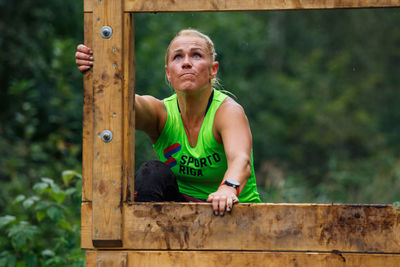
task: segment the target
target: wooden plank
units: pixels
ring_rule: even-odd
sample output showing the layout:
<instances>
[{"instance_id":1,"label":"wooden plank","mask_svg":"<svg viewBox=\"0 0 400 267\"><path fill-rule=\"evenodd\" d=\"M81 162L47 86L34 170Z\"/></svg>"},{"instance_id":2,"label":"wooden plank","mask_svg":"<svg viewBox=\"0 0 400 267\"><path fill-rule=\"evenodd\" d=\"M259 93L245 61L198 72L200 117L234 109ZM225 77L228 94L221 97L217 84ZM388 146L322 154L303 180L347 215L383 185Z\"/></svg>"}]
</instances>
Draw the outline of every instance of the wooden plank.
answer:
<instances>
[{"instance_id":1,"label":"wooden plank","mask_svg":"<svg viewBox=\"0 0 400 267\"><path fill-rule=\"evenodd\" d=\"M392 254L359 254L337 253L322 253L270 252L251 252L229 251L124 251L127 255L126 267L151 267L156 266L171 267L180 266L184 267L201 266L213 267L226 266L266 266L270 267L291 266L311 266L320 267L333 266L337 267L346 266L353 266L374 267L378 266L393 267L399 267L400 255ZM94 256L87 257L87 267L95 266L92 263ZM96 254L100 252L91 252L87 254Z\"/></svg>"},{"instance_id":2,"label":"wooden plank","mask_svg":"<svg viewBox=\"0 0 400 267\"><path fill-rule=\"evenodd\" d=\"M138 204L124 204L123 248L145 250L161 250L165 249L176 250L237 250L260 251L307 251L328 252L332 251L353 252L400 253L400 212L393 209L391 205L360 205L318 204L237 204L231 213L222 217L213 215L209 203L140 203ZM82 203L89 206L91 203Z\"/></svg>"},{"instance_id":3,"label":"wooden plank","mask_svg":"<svg viewBox=\"0 0 400 267\"><path fill-rule=\"evenodd\" d=\"M95 251L86 251L86 267L96 267L96 256L97 252Z\"/></svg>"},{"instance_id":4,"label":"wooden plank","mask_svg":"<svg viewBox=\"0 0 400 267\"><path fill-rule=\"evenodd\" d=\"M127 265L128 257L128 253L126 252L108 251L88 251L86 254L86 266L89 267L124 267L129 265Z\"/></svg>"},{"instance_id":5,"label":"wooden plank","mask_svg":"<svg viewBox=\"0 0 400 267\"><path fill-rule=\"evenodd\" d=\"M83 108L83 127L82 158L82 201L92 201L92 175L93 165L92 166L93 157L92 159L93 151L92 143L93 137L93 89L92 70L88 70L83 75L84 99ZM84 13L84 44L90 47L93 47L92 38L92 24L93 26L92 17L92 13Z\"/></svg>"},{"instance_id":6,"label":"wooden plank","mask_svg":"<svg viewBox=\"0 0 400 267\"><path fill-rule=\"evenodd\" d=\"M124 113L123 117L124 121L124 178L123 184L124 186L123 195L123 201L133 201L134 184L135 162L134 164L135 148L135 117L134 108L135 86L135 56L134 49L135 51L134 32L134 21L133 14L129 13L124 13L124 36L123 41L124 49L123 47L124 55L123 60L124 68Z\"/></svg>"},{"instance_id":7,"label":"wooden plank","mask_svg":"<svg viewBox=\"0 0 400 267\"><path fill-rule=\"evenodd\" d=\"M120 246L122 238L122 217L121 206L124 146L123 139L124 132L123 127L123 88L124 84L123 77L123 25L122 0L104 0L94 1L93 20L93 51L95 59L93 69L94 110L93 125L93 175L92 179L93 209L92 239L95 246ZM110 26L113 32L110 39L101 38L100 31L103 26ZM111 142L106 143L101 140L101 133L105 130L110 130L113 135Z\"/></svg>"},{"instance_id":8,"label":"wooden plank","mask_svg":"<svg viewBox=\"0 0 400 267\"><path fill-rule=\"evenodd\" d=\"M81 205L81 248L84 248L93 247L92 240L92 203L90 203L86 202L86 203Z\"/></svg>"},{"instance_id":9,"label":"wooden plank","mask_svg":"<svg viewBox=\"0 0 400 267\"><path fill-rule=\"evenodd\" d=\"M150 1L146 0L124 0L125 12L191 12L214 11L243 11L266 10L318 9L356 8L368 8L391 7L400 7L400 0L284 0L248 0L244 1L238 0L154 0ZM86 0L84 8L85 12L90 12L92 9L92 3Z\"/></svg>"}]
</instances>

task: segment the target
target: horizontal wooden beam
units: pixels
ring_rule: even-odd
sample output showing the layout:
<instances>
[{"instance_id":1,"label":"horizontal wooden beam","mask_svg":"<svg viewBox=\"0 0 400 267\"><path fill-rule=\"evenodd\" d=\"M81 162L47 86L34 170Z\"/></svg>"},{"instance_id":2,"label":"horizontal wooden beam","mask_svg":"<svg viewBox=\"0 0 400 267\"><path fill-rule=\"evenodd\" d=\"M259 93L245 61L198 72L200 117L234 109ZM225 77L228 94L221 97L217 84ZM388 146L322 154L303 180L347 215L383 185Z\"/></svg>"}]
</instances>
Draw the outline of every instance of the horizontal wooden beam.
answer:
<instances>
[{"instance_id":1,"label":"horizontal wooden beam","mask_svg":"<svg viewBox=\"0 0 400 267\"><path fill-rule=\"evenodd\" d=\"M227 251L125 251L119 252L87 251L87 262L86 266L91 267L98 266L99 258L114 258L113 265L106 266L124 266L128 267L145 266L161 266L165 267L186 266L205 266L209 267L230 266L266 266L270 267L291 266L307 266L320 267L333 266L337 267L346 266L353 266L374 267L378 266L393 267L399 267L400 255L388 254L358 254L336 253L307 253L285 252L278 253L272 252L249 252Z\"/></svg>"},{"instance_id":2,"label":"horizontal wooden beam","mask_svg":"<svg viewBox=\"0 0 400 267\"><path fill-rule=\"evenodd\" d=\"M216 11L244 11L267 10L282 10L305 9L325 9L348 8L368 8L391 7L400 7L400 0L284 0L286 1L278 0L193 0L124 0L124 12L193 12ZM86 0L84 6L84 12L92 12L92 1Z\"/></svg>"},{"instance_id":3,"label":"horizontal wooden beam","mask_svg":"<svg viewBox=\"0 0 400 267\"><path fill-rule=\"evenodd\" d=\"M236 250L259 251L306 251L329 252L333 251L354 252L400 253L400 213L393 209L391 205L359 205L317 204L242 204L236 205L231 213L222 217L213 215L210 204L206 203L197 204L193 203L141 203L137 204L123 204L123 249L156 250ZM90 224L91 208L90 203L83 203L82 210L82 247L88 249L93 248L92 243L85 231L92 228L83 224Z\"/></svg>"}]
</instances>

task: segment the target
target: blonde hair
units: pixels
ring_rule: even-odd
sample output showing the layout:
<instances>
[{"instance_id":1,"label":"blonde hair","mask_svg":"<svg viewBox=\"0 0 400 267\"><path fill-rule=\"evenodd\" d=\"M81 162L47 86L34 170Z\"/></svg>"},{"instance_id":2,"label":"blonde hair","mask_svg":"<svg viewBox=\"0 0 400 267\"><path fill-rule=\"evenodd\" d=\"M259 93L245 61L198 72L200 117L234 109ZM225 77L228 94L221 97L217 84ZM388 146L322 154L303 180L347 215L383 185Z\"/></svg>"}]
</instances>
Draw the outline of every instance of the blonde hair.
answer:
<instances>
[{"instance_id":1,"label":"blonde hair","mask_svg":"<svg viewBox=\"0 0 400 267\"><path fill-rule=\"evenodd\" d=\"M215 61L216 55L217 55L215 51L214 44L210 38L206 35L197 30L193 29L184 29L180 31L176 34L176 35L171 41L167 49L165 58L165 62L166 66L168 63L168 56L170 52L170 47L174 40L178 38L178 37L187 36L197 37L203 39L205 42L209 55L213 62Z\"/></svg>"}]
</instances>

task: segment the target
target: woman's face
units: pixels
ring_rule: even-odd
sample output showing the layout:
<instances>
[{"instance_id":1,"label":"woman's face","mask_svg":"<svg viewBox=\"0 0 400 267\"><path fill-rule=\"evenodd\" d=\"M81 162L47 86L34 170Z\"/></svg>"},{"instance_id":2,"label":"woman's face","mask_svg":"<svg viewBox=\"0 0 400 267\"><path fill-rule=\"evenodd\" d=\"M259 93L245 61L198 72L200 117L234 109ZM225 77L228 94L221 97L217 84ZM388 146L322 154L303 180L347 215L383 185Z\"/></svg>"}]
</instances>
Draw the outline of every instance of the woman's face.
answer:
<instances>
[{"instance_id":1,"label":"woman's face","mask_svg":"<svg viewBox=\"0 0 400 267\"><path fill-rule=\"evenodd\" d=\"M215 78L218 71L218 62L213 62L205 42L202 38L193 36L179 36L171 43L167 63L165 67L167 77L173 88L178 91L188 92L199 89L204 89L211 85L211 79Z\"/></svg>"}]
</instances>

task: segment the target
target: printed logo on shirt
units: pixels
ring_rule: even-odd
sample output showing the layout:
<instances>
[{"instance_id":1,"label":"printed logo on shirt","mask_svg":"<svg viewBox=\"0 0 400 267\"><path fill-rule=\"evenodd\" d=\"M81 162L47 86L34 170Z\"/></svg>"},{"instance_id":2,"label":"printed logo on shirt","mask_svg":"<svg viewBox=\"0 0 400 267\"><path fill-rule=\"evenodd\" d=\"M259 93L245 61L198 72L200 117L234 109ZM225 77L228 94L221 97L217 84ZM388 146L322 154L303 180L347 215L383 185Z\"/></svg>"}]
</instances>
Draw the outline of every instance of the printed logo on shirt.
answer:
<instances>
[{"instance_id":1,"label":"printed logo on shirt","mask_svg":"<svg viewBox=\"0 0 400 267\"><path fill-rule=\"evenodd\" d=\"M176 159L171 156L181 150L181 146L179 143L175 143L171 145L164 149L163 153L164 153L165 158L167 158L167 159L164 163L168 165L169 168L171 168L178 164L177 163Z\"/></svg>"},{"instance_id":2,"label":"printed logo on shirt","mask_svg":"<svg viewBox=\"0 0 400 267\"><path fill-rule=\"evenodd\" d=\"M218 163L221 159L220 155L217 153L215 153L202 158L195 158L190 156L182 155L181 158L179 168L179 173L182 174L194 176L203 176L203 173L202 168L210 167L214 164Z\"/></svg>"}]
</instances>

